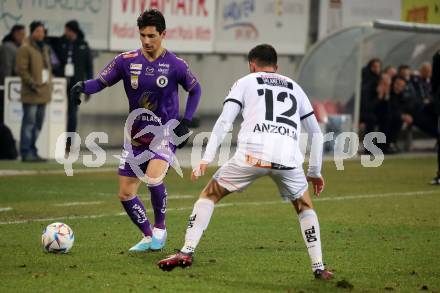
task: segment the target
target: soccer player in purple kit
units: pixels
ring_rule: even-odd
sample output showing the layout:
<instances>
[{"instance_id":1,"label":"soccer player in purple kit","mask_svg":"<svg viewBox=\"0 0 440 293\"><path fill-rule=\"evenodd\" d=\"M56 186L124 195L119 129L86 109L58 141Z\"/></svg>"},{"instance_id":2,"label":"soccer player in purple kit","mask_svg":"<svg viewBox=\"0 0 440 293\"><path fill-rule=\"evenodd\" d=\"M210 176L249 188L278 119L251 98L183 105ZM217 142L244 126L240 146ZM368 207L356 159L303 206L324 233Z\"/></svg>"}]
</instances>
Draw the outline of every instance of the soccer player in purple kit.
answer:
<instances>
[{"instance_id":1,"label":"soccer player in purple kit","mask_svg":"<svg viewBox=\"0 0 440 293\"><path fill-rule=\"evenodd\" d=\"M137 162L145 177L151 196L151 201L154 213L154 226L150 225L144 205L137 195L141 181L129 163L135 161L137 156L146 150L150 150L155 135L148 133L137 138L134 136L147 127L164 125L172 119L178 119L179 113L179 104L178 87L179 83L188 93L187 103L183 118L174 130L175 135L181 138L187 136L189 132L188 126L200 100L201 90L199 83L190 70L187 63L161 46L166 33L166 26L164 16L157 10L146 10L138 17L137 22L142 48L120 54L101 71L96 79L78 82L71 90L80 104L80 93L92 94L100 91L115 84L122 79L129 102L129 112L140 109L149 110L136 118L132 126L131 141L125 142L118 173L119 177L119 198L125 210L133 222L143 233L143 239L129 250L136 251L158 250L164 247L167 236L165 221L167 191L162 180L170 165L170 158L160 152L153 151L154 155L146 161ZM180 143L166 142L164 147L173 155L176 148L181 148L187 140Z\"/></svg>"}]
</instances>

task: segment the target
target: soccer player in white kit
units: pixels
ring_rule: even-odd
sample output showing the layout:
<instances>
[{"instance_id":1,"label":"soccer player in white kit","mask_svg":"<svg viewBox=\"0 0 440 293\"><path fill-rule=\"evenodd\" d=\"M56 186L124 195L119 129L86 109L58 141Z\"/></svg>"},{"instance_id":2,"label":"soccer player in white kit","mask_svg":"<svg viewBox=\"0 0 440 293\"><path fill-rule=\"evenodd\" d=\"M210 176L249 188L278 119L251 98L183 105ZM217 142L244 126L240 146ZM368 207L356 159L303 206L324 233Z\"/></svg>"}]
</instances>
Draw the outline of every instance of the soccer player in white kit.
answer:
<instances>
[{"instance_id":1,"label":"soccer player in white kit","mask_svg":"<svg viewBox=\"0 0 440 293\"><path fill-rule=\"evenodd\" d=\"M312 264L312 270L316 278L327 280L333 278L333 273L325 269L322 257L319 222L313 207L308 190L308 180L312 183L315 195L319 196L324 187L324 180L321 175L322 149L323 137L309 100L299 85L289 78L277 73L277 53L273 47L263 43L252 49L248 55L250 73L236 82L225 99L223 110L214 127L203 157L198 167L193 170L192 180L196 180L205 173L208 165L214 158L218 147L231 129L236 116L241 112L243 119L238 137L238 147L234 156L218 170L201 193L190 217L183 248L177 253L158 262L158 266L163 270L169 271L178 266L184 268L192 265L193 254L205 229L208 225L216 203L230 193L243 190L259 177L267 175L271 177L277 185L281 196L290 200L293 204L298 216L302 233ZM302 168L303 158L299 148L299 136L301 132L301 124L312 139L312 145L307 178Z\"/></svg>"}]
</instances>

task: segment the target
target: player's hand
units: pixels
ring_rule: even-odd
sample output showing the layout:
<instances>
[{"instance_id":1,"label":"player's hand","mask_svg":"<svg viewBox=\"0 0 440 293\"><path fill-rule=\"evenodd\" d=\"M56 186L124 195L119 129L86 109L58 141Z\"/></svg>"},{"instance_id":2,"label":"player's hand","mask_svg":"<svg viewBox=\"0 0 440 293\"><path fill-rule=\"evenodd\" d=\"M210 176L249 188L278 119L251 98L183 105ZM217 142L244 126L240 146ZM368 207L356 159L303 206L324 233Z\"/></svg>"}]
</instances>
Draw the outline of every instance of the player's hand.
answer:
<instances>
[{"instance_id":1,"label":"player's hand","mask_svg":"<svg viewBox=\"0 0 440 293\"><path fill-rule=\"evenodd\" d=\"M80 105L81 103L80 95L84 92L84 82L82 81L78 81L70 90L70 98L74 100L77 105Z\"/></svg>"},{"instance_id":2,"label":"player's hand","mask_svg":"<svg viewBox=\"0 0 440 293\"><path fill-rule=\"evenodd\" d=\"M312 183L312 184L314 191L314 193L318 198L324 189L325 182L322 176L320 177L311 177L307 176L307 181Z\"/></svg>"},{"instance_id":3,"label":"player's hand","mask_svg":"<svg viewBox=\"0 0 440 293\"><path fill-rule=\"evenodd\" d=\"M190 132L189 127L190 121L186 119L182 119L179 124L179 125L174 128L174 133L177 135L175 136L181 137L186 135ZM188 142L189 137L184 141L182 142L178 145L175 146L180 149Z\"/></svg>"},{"instance_id":4,"label":"player's hand","mask_svg":"<svg viewBox=\"0 0 440 293\"><path fill-rule=\"evenodd\" d=\"M204 175L206 171L208 164L208 162L202 160L197 167L193 170L191 175L191 179L193 182L196 181L199 177Z\"/></svg>"}]
</instances>

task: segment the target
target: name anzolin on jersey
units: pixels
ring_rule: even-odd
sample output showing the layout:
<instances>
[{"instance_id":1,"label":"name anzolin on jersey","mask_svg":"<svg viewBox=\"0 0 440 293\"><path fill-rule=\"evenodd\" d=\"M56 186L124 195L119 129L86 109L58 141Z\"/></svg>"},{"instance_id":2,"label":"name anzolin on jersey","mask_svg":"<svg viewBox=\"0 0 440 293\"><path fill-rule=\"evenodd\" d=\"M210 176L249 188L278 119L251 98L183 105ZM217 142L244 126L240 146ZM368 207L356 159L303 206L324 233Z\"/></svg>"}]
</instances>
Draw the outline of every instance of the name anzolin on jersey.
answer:
<instances>
[{"instance_id":1,"label":"name anzolin on jersey","mask_svg":"<svg viewBox=\"0 0 440 293\"><path fill-rule=\"evenodd\" d=\"M253 132L264 133L271 133L283 135L290 137L291 137L295 140L298 140L297 133L289 128L282 126L266 123L257 123L254 128Z\"/></svg>"}]
</instances>

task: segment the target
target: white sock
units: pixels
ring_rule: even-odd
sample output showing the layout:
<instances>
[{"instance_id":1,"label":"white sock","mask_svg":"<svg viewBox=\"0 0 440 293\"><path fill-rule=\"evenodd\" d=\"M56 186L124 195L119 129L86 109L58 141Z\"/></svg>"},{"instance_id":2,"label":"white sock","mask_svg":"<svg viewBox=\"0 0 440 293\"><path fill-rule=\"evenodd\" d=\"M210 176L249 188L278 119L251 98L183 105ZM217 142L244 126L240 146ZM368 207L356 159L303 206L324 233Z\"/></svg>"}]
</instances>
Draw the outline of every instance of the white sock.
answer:
<instances>
[{"instance_id":1,"label":"white sock","mask_svg":"<svg viewBox=\"0 0 440 293\"><path fill-rule=\"evenodd\" d=\"M214 208L214 203L212 200L205 198L199 198L194 205L193 211L189 219L188 225L185 237L185 243L181 251L185 253L192 253L197 246L204 231L207 227L210 221Z\"/></svg>"},{"instance_id":2,"label":"white sock","mask_svg":"<svg viewBox=\"0 0 440 293\"><path fill-rule=\"evenodd\" d=\"M318 269L324 270L324 265L322 259L322 255L320 235L320 229L318 219L316 214L314 210L309 209L300 213L298 216L301 228L302 235L304 240L311 260L313 272Z\"/></svg>"}]
</instances>

